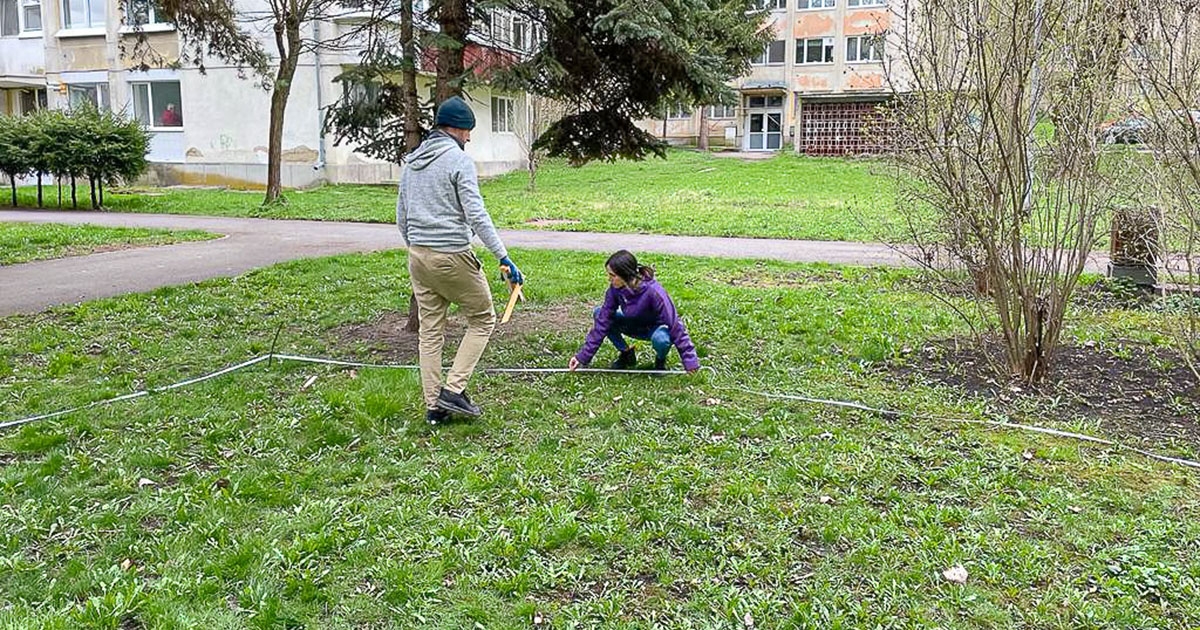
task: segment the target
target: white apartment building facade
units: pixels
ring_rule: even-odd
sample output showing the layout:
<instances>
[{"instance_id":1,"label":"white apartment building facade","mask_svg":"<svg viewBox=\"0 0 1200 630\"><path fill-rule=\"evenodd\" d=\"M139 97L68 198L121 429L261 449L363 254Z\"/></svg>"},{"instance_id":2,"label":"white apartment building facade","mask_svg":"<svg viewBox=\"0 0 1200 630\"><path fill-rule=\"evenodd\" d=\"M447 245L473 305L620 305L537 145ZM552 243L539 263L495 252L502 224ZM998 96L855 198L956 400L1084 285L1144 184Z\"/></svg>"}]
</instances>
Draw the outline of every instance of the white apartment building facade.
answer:
<instances>
[{"instance_id":1,"label":"white apartment building facade","mask_svg":"<svg viewBox=\"0 0 1200 630\"><path fill-rule=\"evenodd\" d=\"M86 101L142 120L152 135L150 184L218 185L253 189L265 185L270 93L240 77L237 69L212 62L203 73L194 65L141 71L126 56L136 37L128 22L141 21L154 51L166 62L179 60L180 42L173 26L160 22L152 11L135 18L128 15L120 0L0 0L0 114L18 115L42 107L60 108ZM357 154L351 147L335 146L323 130L325 109L342 96L345 87L334 79L358 60L353 51L303 55L294 81L286 117L283 146L283 182L286 187L302 188L321 183L380 183L398 180L400 166ZM497 94L483 87L467 94L479 124L467 149L485 176L525 167L527 98L523 95ZM314 38L334 37L353 25L354 15L308 24ZM269 11L267 0L241 0L246 12ZM432 76L420 76L422 93L431 93ZM263 32L264 42L270 51L274 45Z\"/></svg>"}]
</instances>

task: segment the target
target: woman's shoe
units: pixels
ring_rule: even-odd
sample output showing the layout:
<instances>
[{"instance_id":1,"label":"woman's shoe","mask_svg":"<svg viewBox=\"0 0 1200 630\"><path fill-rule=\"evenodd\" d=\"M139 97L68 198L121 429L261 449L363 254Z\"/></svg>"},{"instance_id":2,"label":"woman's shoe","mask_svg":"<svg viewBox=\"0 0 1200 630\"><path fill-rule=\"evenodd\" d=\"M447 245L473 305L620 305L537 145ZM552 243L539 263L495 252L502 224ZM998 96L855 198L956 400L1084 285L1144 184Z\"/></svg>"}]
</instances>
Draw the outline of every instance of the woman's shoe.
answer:
<instances>
[{"instance_id":1,"label":"woman's shoe","mask_svg":"<svg viewBox=\"0 0 1200 630\"><path fill-rule=\"evenodd\" d=\"M621 352L617 360L610 365L610 369L621 370L633 369L637 366L637 362L635 348L631 346L626 350Z\"/></svg>"}]
</instances>

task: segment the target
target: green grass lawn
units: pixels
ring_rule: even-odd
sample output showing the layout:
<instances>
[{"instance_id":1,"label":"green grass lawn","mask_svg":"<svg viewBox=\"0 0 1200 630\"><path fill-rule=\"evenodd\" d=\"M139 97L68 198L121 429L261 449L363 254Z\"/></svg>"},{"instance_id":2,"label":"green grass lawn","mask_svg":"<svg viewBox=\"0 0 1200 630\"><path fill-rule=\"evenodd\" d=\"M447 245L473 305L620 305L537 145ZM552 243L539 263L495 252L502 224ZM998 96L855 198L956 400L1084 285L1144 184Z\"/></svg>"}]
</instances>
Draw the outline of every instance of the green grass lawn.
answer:
<instances>
[{"instance_id":1,"label":"green grass lawn","mask_svg":"<svg viewBox=\"0 0 1200 630\"><path fill-rule=\"evenodd\" d=\"M729 388L746 387L855 400L911 411L973 416L980 407L952 390L896 384L879 367L922 341L963 332L960 322L915 286L908 272L649 257L684 314L710 372L687 378L478 375L471 390L487 413L479 422L430 429L422 422L416 375L406 372L266 364L190 388L34 424L0 436L0 627L44 628L529 628L538 617L554 627L613 627L840 628L861 627L1102 628L1191 627L1200 623L1200 488L1195 474L1129 454L1054 438L765 400ZM389 310L403 308L407 291L402 252L294 262L242 276L0 320L0 421L191 377L268 351L280 324L279 350L375 359L366 341L345 341L346 325L370 327ZM491 366L563 366L585 334L589 309L605 287L601 255L521 251L530 300L514 317L522 332L497 339L484 359ZM1153 328L1152 313L1120 318L1079 316L1068 335L1105 342ZM959 563L970 573L963 586L945 581L941 571ZM1093 431L1086 417L1066 427Z\"/></svg>"},{"instance_id":2,"label":"green grass lawn","mask_svg":"<svg viewBox=\"0 0 1200 630\"><path fill-rule=\"evenodd\" d=\"M135 247L162 245L188 241L216 238L216 235L196 230L181 230L177 231L139 228L118 228L82 225L23 223L0 222L0 266Z\"/></svg>"},{"instance_id":3,"label":"green grass lawn","mask_svg":"<svg viewBox=\"0 0 1200 630\"><path fill-rule=\"evenodd\" d=\"M519 171L483 183L482 190L496 225L504 228L866 241L895 236L887 220L893 216L892 183L880 162L808 158L785 155L759 161L718 158L695 152L671 151L667 160L654 159L643 162L594 163L578 169L553 160L540 171L536 191L527 190L527 174ZM395 221L396 191L391 186L330 186L311 191L288 193L286 205L262 209L261 194L218 190L163 190L145 194L107 194L106 206L114 211L386 222ZM22 206L35 204L33 190L22 190Z\"/></svg>"}]
</instances>

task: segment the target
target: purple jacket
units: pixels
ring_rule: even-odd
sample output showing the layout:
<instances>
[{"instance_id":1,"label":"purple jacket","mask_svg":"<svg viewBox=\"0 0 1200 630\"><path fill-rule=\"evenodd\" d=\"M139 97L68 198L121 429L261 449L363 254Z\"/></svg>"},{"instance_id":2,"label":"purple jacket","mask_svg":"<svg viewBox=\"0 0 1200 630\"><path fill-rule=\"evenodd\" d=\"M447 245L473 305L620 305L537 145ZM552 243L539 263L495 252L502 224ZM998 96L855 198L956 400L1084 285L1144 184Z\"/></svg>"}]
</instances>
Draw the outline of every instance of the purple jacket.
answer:
<instances>
[{"instance_id":1,"label":"purple jacket","mask_svg":"<svg viewBox=\"0 0 1200 630\"><path fill-rule=\"evenodd\" d=\"M682 321L678 316L674 304L662 286L653 279L644 279L636 291L626 288L617 289L610 287L606 293L605 300L596 317L596 321L576 359L582 364L590 363L610 330L616 310L620 308L624 317L652 331L660 326L666 325L672 343L678 350L685 369L691 371L700 367L695 348Z\"/></svg>"}]
</instances>

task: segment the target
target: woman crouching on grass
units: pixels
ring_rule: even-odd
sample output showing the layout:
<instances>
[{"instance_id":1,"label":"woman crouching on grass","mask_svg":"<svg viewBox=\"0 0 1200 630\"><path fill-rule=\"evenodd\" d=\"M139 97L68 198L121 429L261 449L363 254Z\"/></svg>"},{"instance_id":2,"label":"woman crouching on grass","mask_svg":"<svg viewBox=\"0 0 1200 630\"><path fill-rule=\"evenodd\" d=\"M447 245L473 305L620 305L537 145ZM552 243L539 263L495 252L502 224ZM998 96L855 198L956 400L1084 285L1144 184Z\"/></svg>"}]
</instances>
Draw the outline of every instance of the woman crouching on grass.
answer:
<instances>
[{"instance_id":1,"label":"woman crouching on grass","mask_svg":"<svg viewBox=\"0 0 1200 630\"><path fill-rule=\"evenodd\" d=\"M606 293L604 303L594 311L594 324L581 350L570 359L568 367L573 371L590 363L606 336L620 353L617 360L611 364L611 369L633 369L638 365L634 348L627 344L623 335L650 342L656 353L654 370L664 370L669 350L673 346L678 349L685 370L689 373L697 371L700 366L696 351L670 297L664 289L654 278L654 269L640 265L630 251L620 250L607 260L606 267L611 286Z\"/></svg>"}]
</instances>

